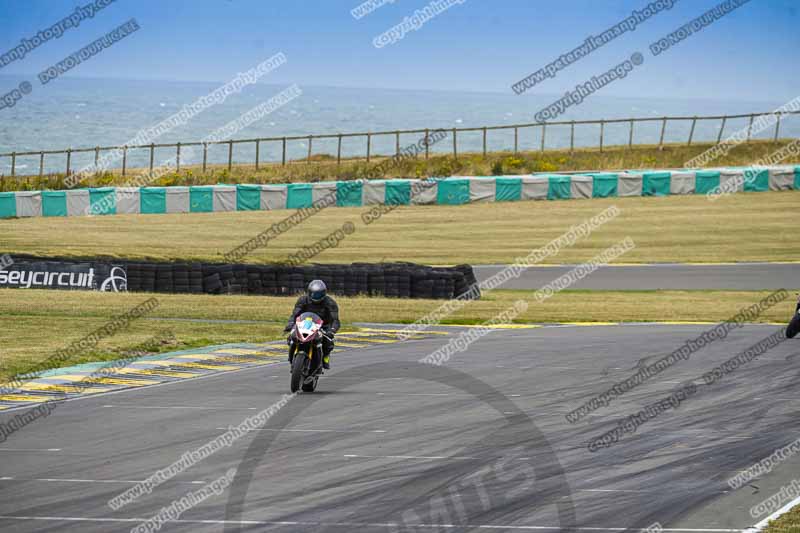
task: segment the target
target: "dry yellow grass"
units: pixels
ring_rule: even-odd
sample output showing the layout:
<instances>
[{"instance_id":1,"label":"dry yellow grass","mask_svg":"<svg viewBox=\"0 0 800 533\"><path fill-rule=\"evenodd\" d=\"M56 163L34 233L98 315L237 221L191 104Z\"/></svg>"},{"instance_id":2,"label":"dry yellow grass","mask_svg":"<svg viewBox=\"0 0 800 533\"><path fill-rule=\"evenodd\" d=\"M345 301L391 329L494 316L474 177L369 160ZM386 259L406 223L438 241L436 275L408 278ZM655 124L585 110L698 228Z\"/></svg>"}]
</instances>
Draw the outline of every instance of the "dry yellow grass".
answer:
<instances>
[{"instance_id":1,"label":"dry yellow grass","mask_svg":"<svg viewBox=\"0 0 800 533\"><path fill-rule=\"evenodd\" d=\"M710 203L703 195L472 204L460 206L403 206L367 226L360 218L369 208L328 208L244 258L242 262L263 263L283 261L300 247L314 242L351 220L357 229L335 248L327 250L313 260L324 263L345 262L411 261L426 264L507 263L542 246L574 225L616 204L622 215L597 230L592 235L548 260L553 263L574 263L588 259L629 235L637 245L620 260L626 262L705 262L797 260L800 256L800 243L795 232L800 195L798 191L735 194ZM0 252L61 256L110 257L223 261L221 255L293 213L287 210L273 211L155 215L122 215L99 217L38 218L0 220Z\"/></svg>"},{"instance_id":2,"label":"dry yellow grass","mask_svg":"<svg viewBox=\"0 0 800 533\"><path fill-rule=\"evenodd\" d=\"M771 521L763 531L765 533L800 533L800 506L796 506L776 520Z\"/></svg>"}]
</instances>

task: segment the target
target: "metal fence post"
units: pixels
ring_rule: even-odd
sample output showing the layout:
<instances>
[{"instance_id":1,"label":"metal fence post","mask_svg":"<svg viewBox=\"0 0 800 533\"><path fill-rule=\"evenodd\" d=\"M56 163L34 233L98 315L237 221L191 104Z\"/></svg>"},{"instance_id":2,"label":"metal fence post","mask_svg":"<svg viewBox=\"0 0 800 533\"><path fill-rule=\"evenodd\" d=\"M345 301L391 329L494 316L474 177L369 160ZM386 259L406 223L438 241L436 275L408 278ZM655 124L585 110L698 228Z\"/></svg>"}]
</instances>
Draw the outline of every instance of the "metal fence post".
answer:
<instances>
[{"instance_id":1,"label":"metal fence post","mask_svg":"<svg viewBox=\"0 0 800 533\"><path fill-rule=\"evenodd\" d=\"M396 136L396 156L399 157L400 155L400 135L399 131L397 131L395 132Z\"/></svg>"},{"instance_id":2,"label":"metal fence post","mask_svg":"<svg viewBox=\"0 0 800 533\"><path fill-rule=\"evenodd\" d=\"M310 165L311 160L312 148L313 139L313 135L309 135L308 140L308 144L307 161Z\"/></svg>"},{"instance_id":3,"label":"metal fence post","mask_svg":"<svg viewBox=\"0 0 800 533\"><path fill-rule=\"evenodd\" d=\"M574 153L574 140L575 124L573 120L571 123L570 144L570 153Z\"/></svg>"},{"instance_id":4,"label":"metal fence post","mask_svg":"<svg viewBox=\"0 0 800 533\"><path fill-rule=\"evenodd\" d=\"M518 128L514 126L514 154L518 154Z\"/></svg>"},{"instance_id":5,"label":"metal fence post","mask_svg":"<svg viewBox=\"0 0 800 533\"><path fill-rule=\"evenodd\" d=\"M179 141L176 146L176 172L180 172L180 162L181 148L181 144Z\"/></svg>"},{"instance_id":6,"label":"metal fence post","mask_svg":"<svg viewBox=\"0 0 800 533\"><path fill-rule=\"evenodd\" d=\"M256 147L255 168L257 172L259 169L260 149L260 140L256 140Z\"/></svg>"},{"instance_id":7,"label":"metal fence post","mask_svg":"<svg viewBox=\"0 0 800 533\"><path fill-rule=\"evenodd\" d=\"M540 151L544 152L545 148L546 128L546 123L542 123L542 128L541 142Z\"/></svg>"},{"instance_id":8,"label":"metal fence post","mask_svg":"<svg viewBox=\"0 0 800 533\"><path fill-rule=\"evenodd\" d=\"M780 123L781 119L781 115L779 112L777 115L776 127L774 137L774 142L777 142L779 133Z\"/></svg>"},{"instance_id":9,"label":"metal fence post","mask_svg":"<svg viewBox=\"0 0 800 533\"><path fill-rule=\"evenodd\" d=\"M600 140L599 149L601 153L603 152L604 134L604 122L602 119L600 122Z\"/></svg>"},{"instance_id":10,"label":"metal fence post","mask_svg":"<svg viewBox=\"0 0 800 533\"><path fill-rule=\"evenodd\" d=\"M342 134L338 134L337 158L337 166L339 166L341 162L341 158L342 140Z\"/></svg>"},{"instance_id":11,"label":"metal fence post","mask_svg":"<svg viewBox=\"0 0 800 533\"><path fill-rule=\"evenodd\" d=\"M152 176L153 169L154 157L154 145L155 144L151 143L150 148L149 170L149 171Z\"/></svg>"},{"instance_id":12,"label":"metal fence post","mask_svg":"<svg viewBox=\"0 0 800 533\"><path fill-rule=\"evenodd\" d=\"M483 126L482 133L482 145L483 157L485 158L487 155L487 128Z\"/></svg>"},{"instance_id":13,"label":"metal fence post","mask_svg":"<svg viewBox=\"0 0 800 533\"><path fill-rule=\"evenodd\" d=\"M207 168L208 143L207 142L203 142L203 159L202 168L203 172L206 172Z\"/></svg>"},{"instance_id":14,"label":"metal fence post","mask_svg":"<svg viewBox=\"0 0 800 533\"><path fill-rule=\"evenodd\" d=\"M688 141L687 146L691 146L696 124L697 119L696 115L692 120L692 124L691 127Z\"/></svg>"},{"instance_id":15,"label":"metal fence post","mask_svg":"<svg viewBox=\"0 0 800 533\"><path fill-rule=\"evenodd\" d=\"M366 160L368 164L370 162L371 142L371 133L367 132L367 143Z\"/></svg>"},{"instance_id":16,"label":"metal fence post","mask_svg":"<svg viewBox=\"0 0 800 533\"><path fill-rule=\"evenodd\" d=\"M754 119L754 114L753 116L751 113L748 127L747 138L747 142L750 142L751 138L751 132Z\"/></svg>"},{"instance_id":17,"label":"metal fence post","mask_svg":"<svg viewBox=\"0 0 800 533\"><path fill-rule=\"evenodd\" d=\"M232 167L233 146L233 142L231 139L228 144L229 144L228 159L228 171L231 171Z\"/></svg>"},{"instance_id":18,"label":"metal fence post","mask_svg":"<svg viewBox=\"0 0 800 533\"><path fill-rule=\"evenodd\" d=\"M718 145L721 141L721 140L726 123L726 121L727 117L723 116L722 121L718 135L717 142Z\"/></svg>"},{"instance_id":19,"label":"metal fence post","mask_svg":"<svg viewBox=\"0 0 800 533\"><path fill-rule=\"evenodd\" d=\"M282 166L286 166L286 144L287 140L285 136L282 139Z\"/></svg>"},{"instance_id":20,"label":"metal fence post","mask_svg":"<svg viewBox=\"0 0 800 533\"><path fill-rule=\"evenodd\" d=\"M429 129L426 128L425 133L425 159L427 160L429 157Z\"/></svg>"},{"instance_id":21,"label":"metal fence post","mask_svg":"<svg viewBox=\"0 0 800 533\"><path fill-rule=\"evenodd\" d=\"M40 180L43 176L44 155L44 154L43 150L41 153L40 151L40 156L39 175Z\"/></svg>"},{"instance_id":22,"label":"metal fence post","mask_svg":"<svg viewBox=\"0 0 800 533\"><path fill-rule=\"evenodd\" d=\"M71 148L67 150L66 171L66 175L68 176L70 175L71 159Z\"/></svg>"},{"instance_id":23,"label":"metal fence post","mask_svg":"<svg viewBox=\"0 0 800 533\"><path fill-rule=\"evenodd\" d=\"M662 127L660 137L659 145L659 149L663 149L663 143L665 132L667 120L667 117L663 117L662 120Z\"/></svg>"},{"instance_id":24,"label":"metal fence post","mask_svg":"<svg viewBox=\"0 0 800 533\"><path fill-rule=\"evenodd\" d=\"M453 151L454 159L458 160L457 159L458 155L457 148L457 129L453 127Z\"/></svg>"},{"instance_id":25,"label":"metal fence post","mask_svg":"<svg viewBox=\"0 0 800 533\"><path fill-rule=\"evenodd\" d=\"M634 121L632 120L630 121L629 130L629 141L628 145L629 149L632 149L633 139Z\"/></svg>"},{"instance_id":26,"label":"metal fence post","mask_svg":"<svg viewBox=\"0 0 800 533\"><path fill-rule=\"evenodd\" d=\"M12 152L11 157L11 176L14 177L15 175L16 156L16 152Z\"/></svg>"},{"instance_id":27,"label":"metal fence post","mask_svg":"<svg viewBox=\"0 0 800 533\"><path fill-rule=\"evenodd\" d=\"M127 152L128 148L126 144L123 148L123 157L122 176L124 177L126 176L127 158Z\"/></svg>"}]
</instances>

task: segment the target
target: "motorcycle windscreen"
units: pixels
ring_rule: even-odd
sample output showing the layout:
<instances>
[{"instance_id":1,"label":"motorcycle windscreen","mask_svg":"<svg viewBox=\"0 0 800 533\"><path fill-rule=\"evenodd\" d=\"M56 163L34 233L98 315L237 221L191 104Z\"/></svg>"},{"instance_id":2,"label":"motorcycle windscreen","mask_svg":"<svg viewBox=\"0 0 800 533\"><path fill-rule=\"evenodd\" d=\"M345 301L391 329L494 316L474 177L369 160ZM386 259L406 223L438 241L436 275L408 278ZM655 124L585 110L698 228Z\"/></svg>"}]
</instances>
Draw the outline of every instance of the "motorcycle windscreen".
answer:
<instances>
[{"instance_id":1,"label":"motorcycle windscreen","mask_svg":"<svg viewBox=\"0 0 800 533\"><path fill-rule=\"evenodd\" d=\"M298 330L304 338L315 332L317 330L322 327L323 321L319 316L311 312L306 312L299 316L296 321L296 325Z\"/></svg>"}]
</instances>

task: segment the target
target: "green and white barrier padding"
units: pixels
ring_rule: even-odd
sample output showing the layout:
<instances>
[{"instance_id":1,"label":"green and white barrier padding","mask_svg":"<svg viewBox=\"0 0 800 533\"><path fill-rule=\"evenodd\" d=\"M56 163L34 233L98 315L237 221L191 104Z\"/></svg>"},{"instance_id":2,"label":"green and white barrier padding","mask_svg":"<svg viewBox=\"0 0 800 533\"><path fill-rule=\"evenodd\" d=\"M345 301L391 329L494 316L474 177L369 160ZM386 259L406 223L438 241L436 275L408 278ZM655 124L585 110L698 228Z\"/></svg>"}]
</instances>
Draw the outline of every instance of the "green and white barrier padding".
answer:
<instances>
[{"instance_id":1,"label":"green and white barrier padding","mask_svg":"<svg viewBox=\"0 0 800 533\"><path fill-rule=\"evenodd\" d=\"M531 200L555 200L645 196L698 195L716 192L748 192L800 190L800 166L778 166L758 169L736 168L670 171L642 170L591 173L572 175L554 174L478 177L469 176L427 180L405 179L309 183L126 188L107 187L61 191L25 191L0 193L0 218L45 216L50 217L93 215L185 213L247 211L311 208L315 206L336 207L357 207L381 204L414 205L459 205L478 202L497 202Z\"/></svg>"}]
</instances>

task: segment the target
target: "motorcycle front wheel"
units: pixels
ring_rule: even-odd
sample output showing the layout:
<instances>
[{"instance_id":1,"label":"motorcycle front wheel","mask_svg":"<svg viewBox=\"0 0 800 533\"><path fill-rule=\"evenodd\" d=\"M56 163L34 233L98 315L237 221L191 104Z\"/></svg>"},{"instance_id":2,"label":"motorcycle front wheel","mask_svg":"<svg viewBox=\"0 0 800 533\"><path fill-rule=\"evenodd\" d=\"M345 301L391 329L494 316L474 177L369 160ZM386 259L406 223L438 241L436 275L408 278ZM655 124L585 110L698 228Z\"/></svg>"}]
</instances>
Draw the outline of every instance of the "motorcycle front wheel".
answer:
<instances>
[{"instance_id":1,"label":"motorcycle front wheel","mask_svg":"<svg viewBox=\"0 0 800 533\"><path fill-rule=\"evenodd\" d=\"M298 350L293 356L290 389L292 393L296 393L300 388L303 381L303 376L305 367L308 360L308 356L305 352Z\"/></svg>"},{"instance_id":2,"label":"motorcycle front wheel","mask_svg":"<svg viewBox=\"0 0 800 533\"><path fill-rule=\"evenodd\" d=\"M788 325L786 329L786 338L794 338L800 331L800 312L797 312L792 319Z\"/></svg>"}]
</instances>

